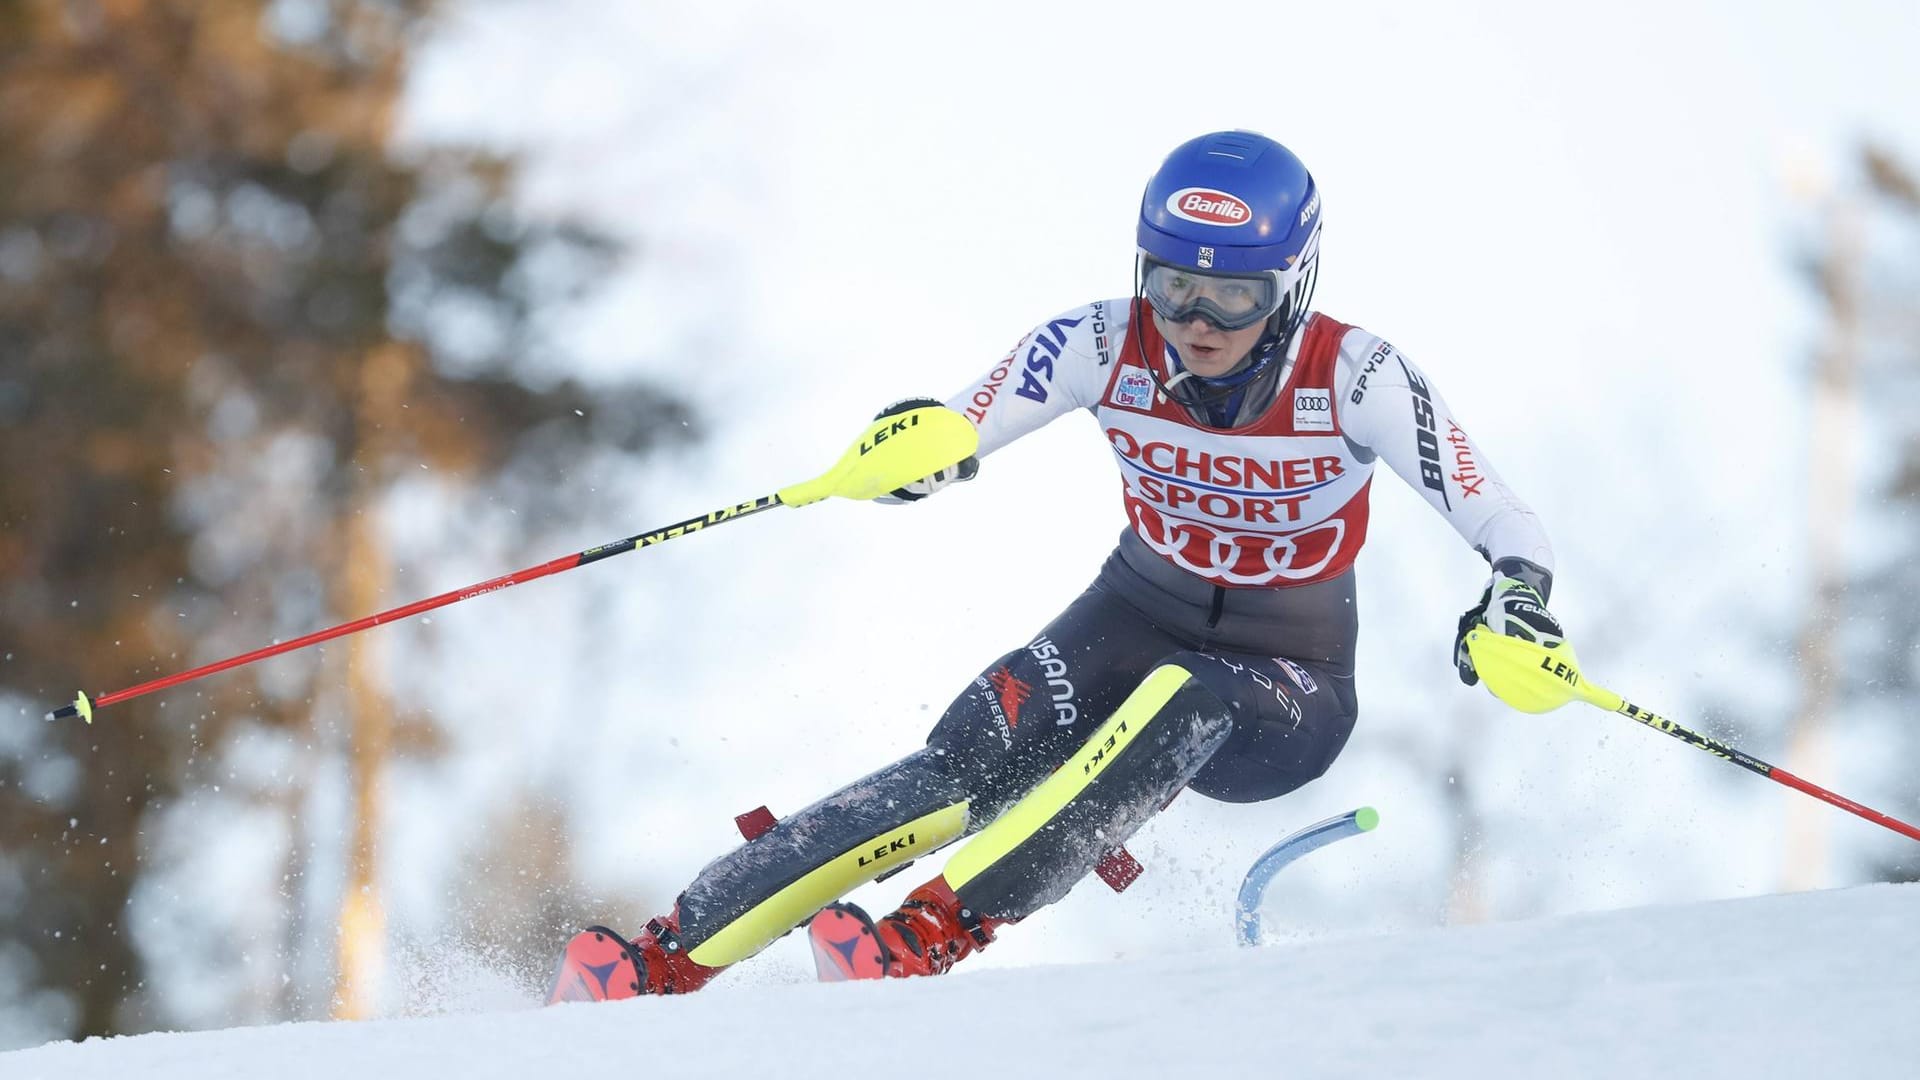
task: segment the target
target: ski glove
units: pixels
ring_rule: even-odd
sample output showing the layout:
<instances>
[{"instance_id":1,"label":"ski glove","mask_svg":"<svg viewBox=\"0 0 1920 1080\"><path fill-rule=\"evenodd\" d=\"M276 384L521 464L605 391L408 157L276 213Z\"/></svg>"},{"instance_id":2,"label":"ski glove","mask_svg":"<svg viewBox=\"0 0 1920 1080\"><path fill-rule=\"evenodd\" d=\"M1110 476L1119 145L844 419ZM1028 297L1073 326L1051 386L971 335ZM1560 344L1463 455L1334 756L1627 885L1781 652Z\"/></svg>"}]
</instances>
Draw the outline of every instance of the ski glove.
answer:
<instances>
[{"instance_id":1,"label":"ski glove","mask_svg":"<svg viewBox=\"0 0 1920 1080\"><path fill-rule=\"evenodd\" d=\"M1476 685L1480 680L1466 645L1467 636L1476 626L1484 625L1494 632L1535 642L1548 648L1556 648L1565 643L1564 631L1558 621L1547 609L1542 592L1550 587L1551 577L1530 566L1512 565L1504 558L1495 568L1478 604L1464 612L1458 621L1453 658L1460 678L1466 686ZM1526 578L1539 578L1538 588Z\"/></svg>"},{"instance_id":2,"label":"ski glove","mask_svg":"<svg viewBox=\"0 0 1920 1080\"><path fill-rule=\"evenodd\" d=\"M890 494L877 497L874 501L889 504L917 501L936 493L953 483L973 479L978 473L978 458L970 455L955 465L938 470L930 475L894 490ZM917 408L942 406L942 402L931 398L919 397L901 400L887 407L875 416L875 420L904 413Z\"/></svg>"}]
</instances>

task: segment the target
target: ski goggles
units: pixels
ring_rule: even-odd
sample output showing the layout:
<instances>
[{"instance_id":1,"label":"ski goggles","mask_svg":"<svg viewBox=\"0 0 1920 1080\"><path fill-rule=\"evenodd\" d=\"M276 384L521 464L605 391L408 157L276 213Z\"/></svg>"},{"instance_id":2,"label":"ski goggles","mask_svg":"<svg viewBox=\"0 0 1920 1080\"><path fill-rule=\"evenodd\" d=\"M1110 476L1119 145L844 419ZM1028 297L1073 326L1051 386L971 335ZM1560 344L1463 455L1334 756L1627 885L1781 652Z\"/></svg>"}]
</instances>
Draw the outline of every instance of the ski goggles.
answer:
<instances>
[{"instance_id":1,"label":"ski goggles","mask_svg":"<svg viewBox=\"0 0 1920 1080\"><path fill-rule=\"evenodd\" d=\"M1143 258L1142 292L1157 315L1171 322L1182 323L1197 315L1223 331L1235 331L1260 323L1279 309L1282 299L1276 275L1271 273L1239 274L1212 274Z\"/></svg>"}]
</instances>

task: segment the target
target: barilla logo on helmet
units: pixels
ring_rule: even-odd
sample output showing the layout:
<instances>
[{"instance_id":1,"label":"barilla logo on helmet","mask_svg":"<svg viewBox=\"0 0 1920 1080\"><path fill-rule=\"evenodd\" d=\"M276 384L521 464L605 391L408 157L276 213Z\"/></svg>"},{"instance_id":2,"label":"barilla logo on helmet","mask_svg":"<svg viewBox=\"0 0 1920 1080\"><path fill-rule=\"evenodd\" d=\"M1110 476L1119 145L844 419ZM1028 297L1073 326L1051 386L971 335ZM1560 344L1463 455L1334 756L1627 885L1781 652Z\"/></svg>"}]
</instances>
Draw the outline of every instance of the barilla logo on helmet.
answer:
<instances>
[{"instance_id":1,"label":"barilla logo on helmet","mask_svg":"<svg viewBox=\"0 0 1920 1080\"><path fill-rule=\"evenodd\" d=\"M1188 187L1175 192L1167 198L1166 207L1174 215L1185 220L1214 226L1231 227L1247 224L1253 219L1252 211L1245 201L1229 193L1209 188Z\"/></svg>"}]
</instances>

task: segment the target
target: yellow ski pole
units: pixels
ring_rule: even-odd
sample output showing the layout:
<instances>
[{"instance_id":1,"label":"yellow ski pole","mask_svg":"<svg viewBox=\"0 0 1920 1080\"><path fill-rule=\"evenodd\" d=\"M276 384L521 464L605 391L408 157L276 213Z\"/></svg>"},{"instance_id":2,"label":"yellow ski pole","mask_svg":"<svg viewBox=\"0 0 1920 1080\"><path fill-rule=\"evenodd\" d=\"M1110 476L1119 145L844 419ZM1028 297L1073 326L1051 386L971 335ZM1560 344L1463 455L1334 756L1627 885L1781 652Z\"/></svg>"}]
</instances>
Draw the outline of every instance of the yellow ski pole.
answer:
<instances>
[{"instance_id":1,"label":"yellow ski pole","mask_svg":"<svg viewBox=\"0 0 1920 1080\"><path fill-rule=\"evenodd\" d=\"M1704 736L1626 700L1622 696L1586 679L1569 644L1552 649L1518 638L1497 634L1482 626L1469 632L1466 645L1478 673L1494 696L1521 712L1547 713L1575 699L1628 717L1757 774L1814 797L1915 840L1920 840L1920 828L1865 806L1768 763L1723 742Z\"/></svg>"}]
</instances>

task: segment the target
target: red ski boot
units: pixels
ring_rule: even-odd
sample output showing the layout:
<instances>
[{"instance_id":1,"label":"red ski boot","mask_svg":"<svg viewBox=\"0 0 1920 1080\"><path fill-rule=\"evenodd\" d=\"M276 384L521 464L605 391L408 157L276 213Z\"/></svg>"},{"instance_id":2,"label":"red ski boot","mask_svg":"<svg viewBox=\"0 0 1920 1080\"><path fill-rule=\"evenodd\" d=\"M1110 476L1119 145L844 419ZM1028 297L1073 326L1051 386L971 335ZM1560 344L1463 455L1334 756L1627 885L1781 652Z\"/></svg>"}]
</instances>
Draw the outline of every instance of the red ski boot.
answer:
<instances>
[{"instance_id":1,"label":"red ski boot","mask_svg":"<svg viewBox=\"0 0 1920 1080\"><path fill-rule=\"evenodd\" d=\"M982 917L963 906L941 875L911 892L898 910L875 921L856 905L842 902L830 905L812 919L808 930L819 978L824 982L943 974L960 960L993 941L996 930L1008 921Z\"/></svg>"},{"instance_id":2,"label":"red ski boot","mask_svg":"<svg viewBox=\"0 0 1920 1080\"><path fill-rule=\"evenodd\" d=\"M563 952L548 995L548 1004L578 1001L618 1000L643 995L689 993L701 988L724 968L707 967L691 960L679 946L676 913L663 919L653 919L631 943L607 927L593 926L574 935Z\"/></svg>"}]
</instances>

